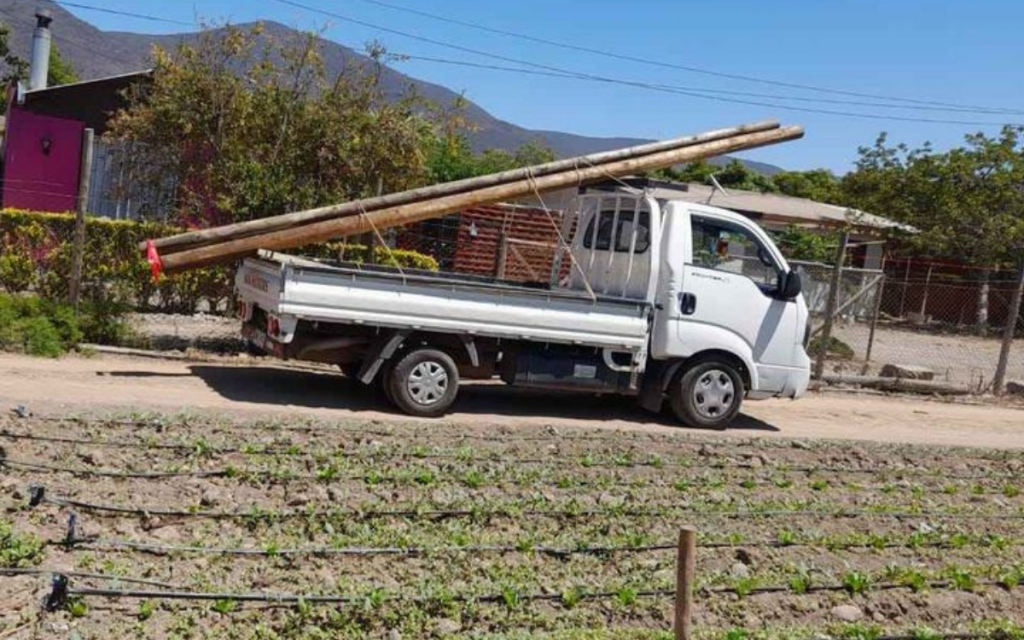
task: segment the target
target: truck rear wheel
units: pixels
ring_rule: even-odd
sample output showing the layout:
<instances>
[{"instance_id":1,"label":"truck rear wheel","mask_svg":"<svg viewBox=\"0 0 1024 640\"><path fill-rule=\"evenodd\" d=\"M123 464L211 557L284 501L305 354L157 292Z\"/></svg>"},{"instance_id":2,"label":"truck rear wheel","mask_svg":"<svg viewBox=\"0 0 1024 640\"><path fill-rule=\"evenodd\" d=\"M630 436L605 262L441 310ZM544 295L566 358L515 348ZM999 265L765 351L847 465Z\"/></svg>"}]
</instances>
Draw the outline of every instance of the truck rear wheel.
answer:
<instances>
[{"instance_id":1,"label":"truck rear wheel","mask_svg":"<svg viewBox=\"0 0 1024 640\"><path fill-rule=\"evenodd\" d=\"M670 404L674 414L685 425L698 428L725 429L739 411L744 393L742 378L734 366L727 362L713 359L699 361L684 369L670 389Z\"/></svg>"},{"instance_id":2,"label":"truck rear wheel","mask_svg":"<svg viewBox=\"0 0 1024 640\"><path fill-rule=\"evenodd\" d=\"M421 417L436 417L444 414L454 402L458 391L459 380L458 369L451 357L439 350L428 348L420 348L404 354L391 368L386 381L389 398L399 409L408 414Z\"/></svg>"}]
</instances>

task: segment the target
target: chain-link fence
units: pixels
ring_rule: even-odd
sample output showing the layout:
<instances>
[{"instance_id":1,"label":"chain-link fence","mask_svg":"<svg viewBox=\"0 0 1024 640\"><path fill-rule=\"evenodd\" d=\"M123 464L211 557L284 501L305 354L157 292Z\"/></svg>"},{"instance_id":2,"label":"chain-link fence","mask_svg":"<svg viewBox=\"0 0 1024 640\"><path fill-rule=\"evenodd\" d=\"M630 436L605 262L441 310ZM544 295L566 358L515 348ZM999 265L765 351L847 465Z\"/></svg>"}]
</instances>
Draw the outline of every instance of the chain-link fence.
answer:
<instances>
[{"instance_id":1,"label":"chain-link fence","mask_svg":"<svg viewBox=\"0 0 1024 640\"><path fill-rule=\"evenodd\" d=\"M891 377L929 381L978 393L992 391L1007 323L1013 323L1015 330L1004 377L1008 381L1024 381L1024 321L1019 315L1011 320L1010 313L1016 282L1010 273L988 274L984 280L932 273L927 278L909 277L900 264L884 271L844 268L841 273L833 324L829 336L825 335L825 318L834 267L829 265L796 263L805 283L805 294L811 309L814 334L810 347L813 359L823 348L827 349L822 375L827 376Z\"/></svg>"}]
</instances>

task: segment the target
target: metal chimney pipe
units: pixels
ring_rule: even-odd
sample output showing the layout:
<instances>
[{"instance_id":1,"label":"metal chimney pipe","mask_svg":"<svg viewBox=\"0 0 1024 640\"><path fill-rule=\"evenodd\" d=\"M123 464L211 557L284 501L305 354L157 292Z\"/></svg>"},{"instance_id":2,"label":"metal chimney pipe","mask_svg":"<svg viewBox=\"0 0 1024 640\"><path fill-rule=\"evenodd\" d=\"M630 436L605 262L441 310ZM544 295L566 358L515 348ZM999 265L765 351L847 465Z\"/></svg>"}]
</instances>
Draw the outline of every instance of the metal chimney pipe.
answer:
<instances>
[{"instance_id":1,"label":"metal chimney pipe","mask_svg":"<svg viewBox=\"0 0 1024 640\"><path fill-rule=\"evenodd\" d=\"M35 14L37 24L33 34L30 67L29 90L45 89L48 85L48 72L51 44L51 36L50 25L53 19L51 11L44 9L40 9Z\"/></svg>"}]
</instances>

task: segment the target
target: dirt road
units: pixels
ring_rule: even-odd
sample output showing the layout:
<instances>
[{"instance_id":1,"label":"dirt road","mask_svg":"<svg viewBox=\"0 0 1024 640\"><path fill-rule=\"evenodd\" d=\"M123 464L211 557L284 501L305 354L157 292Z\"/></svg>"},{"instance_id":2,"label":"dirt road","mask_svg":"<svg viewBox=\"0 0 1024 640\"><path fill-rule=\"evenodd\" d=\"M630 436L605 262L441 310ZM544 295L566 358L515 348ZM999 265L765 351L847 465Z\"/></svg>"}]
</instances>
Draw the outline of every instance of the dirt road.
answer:
<instances>
[{"instance_id":1,"label":"dirt road","mask_svg":"<svg viewBox=\"0 0 1024 640\"><path fill-rule=\"evenodd\" d=\"M0 356L0 409L23 403L39 413L116 409L213 411L242 417L272 414L306 414L322 418L355 418L409 421L394 412L373 391L338 374L308 370L285 369L266 362L239 364L231 361L207 363L106 356L51 360L4 354ZM798 401L747 402L743 415L726 435L749 437L807 437L1024 449L1024 412L1018 409L875 397L815 394ZM477 425L566 425L620 429L646 429L679 432L670 418L644 413L623 399L529 392L491 384L467 384L449 421Z\"/></svg>"}]
</instances>

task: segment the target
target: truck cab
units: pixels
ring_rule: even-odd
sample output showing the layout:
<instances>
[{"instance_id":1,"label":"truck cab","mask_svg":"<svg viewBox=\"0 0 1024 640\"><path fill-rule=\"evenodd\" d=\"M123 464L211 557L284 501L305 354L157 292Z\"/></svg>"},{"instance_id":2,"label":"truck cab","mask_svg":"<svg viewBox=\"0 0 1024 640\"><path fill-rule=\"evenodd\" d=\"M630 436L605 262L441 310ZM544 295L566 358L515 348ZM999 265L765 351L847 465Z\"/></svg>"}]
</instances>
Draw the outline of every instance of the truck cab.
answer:
<instances>
[{"instance_id":1,"label":"truck cab","mask_svg":"<svg viewBox=\"0 0 1024 640\"><path fill-rule=\"evenodd\" d=\"M694 427L723 428L736 416L744 398L799 397L807 390L811 363L805 351L809 312L800 291L801 283L767 233L747 217L719 208L658 196L649 189L618 189L581 192L558 232L566 244L557 251L549 284L532 287L466 276L324 263L270 253L244 262L236 281L246 336L275 355L335 363L366 384L381 383L389 400L404 412L421 416L443 415L454 403L460 379L497 376L510 385L632 396L647 410L660 411L667 404L682 423Z\"/></svg>"}]
</instances>

